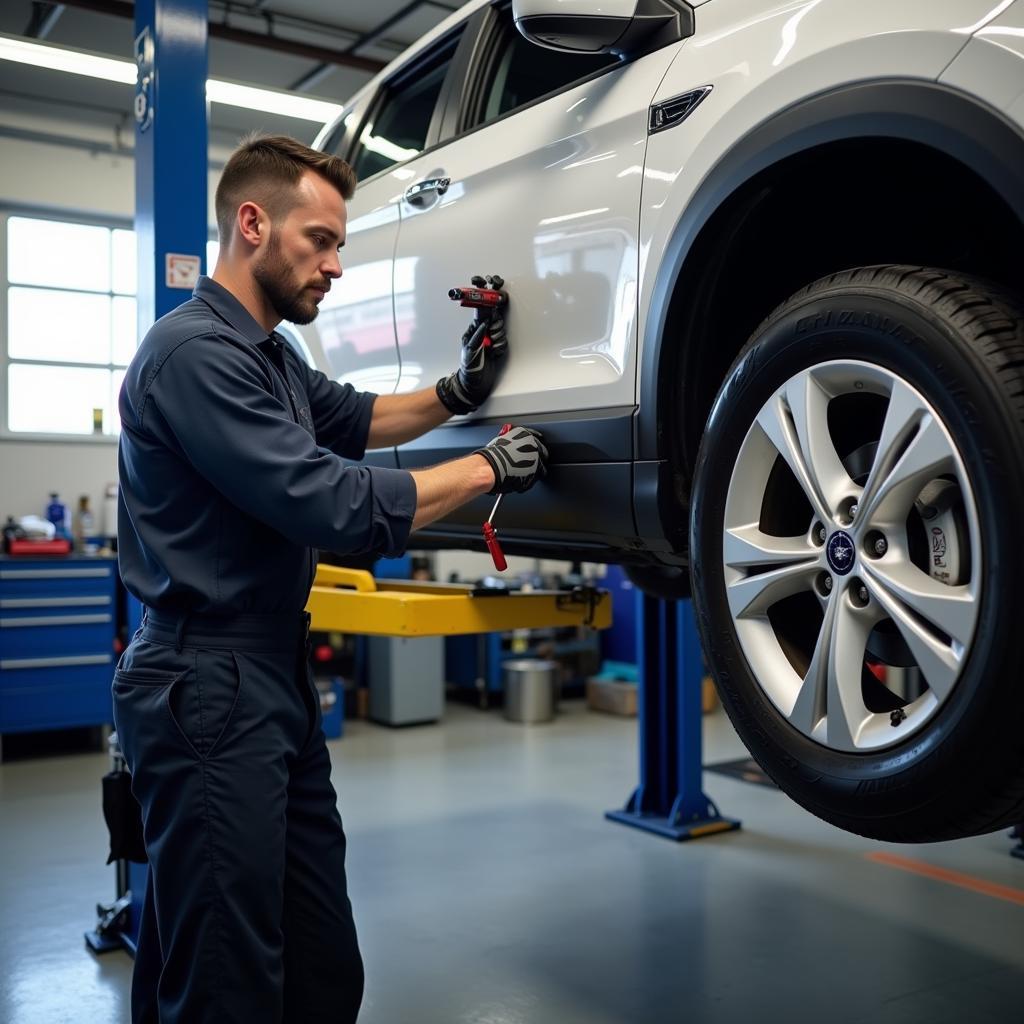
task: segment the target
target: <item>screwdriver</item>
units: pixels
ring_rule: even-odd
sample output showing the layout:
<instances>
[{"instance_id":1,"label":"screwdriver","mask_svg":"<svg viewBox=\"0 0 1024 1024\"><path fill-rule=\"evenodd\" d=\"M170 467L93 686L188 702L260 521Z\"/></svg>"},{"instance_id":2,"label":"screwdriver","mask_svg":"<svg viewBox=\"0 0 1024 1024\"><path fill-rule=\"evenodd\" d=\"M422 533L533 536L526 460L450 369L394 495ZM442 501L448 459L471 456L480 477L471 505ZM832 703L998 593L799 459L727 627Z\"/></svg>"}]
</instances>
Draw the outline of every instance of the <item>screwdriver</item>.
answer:
<instances>
[{"instance_id":1,"label":"screwdriver","mask_svg":"<svg viewBox=\"0 0 1024 1024\"><path fill-rule=\"evenodd\" d=\"M505 494L499 494L489 515L482 528L485 542L490 553L496 570L500 572L507 569L507 563L499 542L492 521ZM511 422L502 425L498 436L508 433L512 426Z\"/></svg>"}]
</instances>

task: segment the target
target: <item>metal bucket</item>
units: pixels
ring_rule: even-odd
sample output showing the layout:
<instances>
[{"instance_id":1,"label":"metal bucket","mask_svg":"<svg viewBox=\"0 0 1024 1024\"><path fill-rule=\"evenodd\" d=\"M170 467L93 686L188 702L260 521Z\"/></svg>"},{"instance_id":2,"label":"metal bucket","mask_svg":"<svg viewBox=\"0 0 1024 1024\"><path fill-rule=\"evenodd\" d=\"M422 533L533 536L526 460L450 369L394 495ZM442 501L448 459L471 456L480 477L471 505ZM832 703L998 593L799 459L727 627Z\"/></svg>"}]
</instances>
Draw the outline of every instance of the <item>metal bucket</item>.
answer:
<instances>
[{"instance_id":1,"label":"metal bucket","mask_svg":"<svg viewBox=\"0 0 1024 1024\"><path fill-rule=\"evenodd\" d=\"M529 724L551 721L554 717L557 695L559 664L554 661L538 659L523 659L505 662L503 666L504 678L504 714L507 720Z\"/></svg>"}]
</instances>

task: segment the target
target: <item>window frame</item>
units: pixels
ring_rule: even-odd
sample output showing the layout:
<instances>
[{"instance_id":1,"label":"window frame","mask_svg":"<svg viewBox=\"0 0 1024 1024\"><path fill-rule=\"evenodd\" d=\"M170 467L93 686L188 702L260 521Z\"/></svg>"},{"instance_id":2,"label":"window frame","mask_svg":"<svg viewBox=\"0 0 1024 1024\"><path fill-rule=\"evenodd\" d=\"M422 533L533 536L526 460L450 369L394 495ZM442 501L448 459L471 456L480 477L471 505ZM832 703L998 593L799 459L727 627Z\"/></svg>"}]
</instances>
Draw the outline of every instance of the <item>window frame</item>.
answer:
<instances>
[{"instance_id":1,"label":"window frame","mask_svg":"<svg viewBox=\"0 0 1024 1024\"><path fill-rule=\"evenodd\" d=\"M455 82L464 79L468 60L467 37L475 38L486 8L455 25L439 39L435 41L401 65L385 80L381 82L365 100L365 108L349 138L343 127L336 152L354 168L359 141L367 125L373 122L393 92L409 80L430 69L444 58L445 51L454 44L447 72L442 82L428 128L424 147L413 156L394 163L359 181L357 189L430 152L439 144L442 127Z\"/></svg>"},{"instance_id":2,"label":"window frame","mask_svg":"<svg viewBox=\"0 0 1024 1024\"><path fill-rule=\"evenodd\" d=\"M368 94L357 97L352 110L366 104L355 131L348 133L343 124L336 127L322 144L325 151L333 151L351 164L363 127L375 116L389 89L436 58L438 52L457 32L461 33L436 105L425 147L414 156L393 164L358 183L357 192L362 186L433 152L443 146L521 113L562 93L621 69L649 55L649 50L617 61L537 97L490 120L468 124L483 101L482 95L497 52L497 43L505 30L501 19L511 8L511 0L498 0L478 9L400 66Z\"/></svg>"},{"instance_id":3,"label":"window frame","mask_svg":"<svg viewBox=\"0 0 1024 1024\"><path fill-rule=\"evenodd\" d=\"M109 445L117 445L119 434L81 434L26 432L9 430L9 368L11 364L97 369L115 371L123 368L115 364L82 363L62 361L14 359L10 357L8 296L10 287L23 287L46 290L43 286L14 284L10 281L8 263L8 222L14 216L65 223L102 227L112 230L136 230L132 218L99 215L77 211L6 203L0 206L0 339L0 443L9 442ZM111 291L107 293L64 287L57 290L100 295L122 296L125 294ZM137 291L132 297L137 300Z\"/></svg>"},{"instance_id":4,"label":"window frame","mask_svg":"<svg viewBox=\"0 0 1024 1024\"><path fill-rule=\"evenodd\" d=\"M453 139L462 137L511 117L572 89L620 69L646 53L630 59L619 58L609 62L607 66L588 73L489 119L483 117L483 110L494 72L504 53L500 43L508 36L509 26L504 19L511 18L511 0L498 0L483 10L486 15L481 21L472 63L459 91L462 101L449 119L447 126ZM516 31L513 23L511 31Z\"/></svg>"}]
</instances>

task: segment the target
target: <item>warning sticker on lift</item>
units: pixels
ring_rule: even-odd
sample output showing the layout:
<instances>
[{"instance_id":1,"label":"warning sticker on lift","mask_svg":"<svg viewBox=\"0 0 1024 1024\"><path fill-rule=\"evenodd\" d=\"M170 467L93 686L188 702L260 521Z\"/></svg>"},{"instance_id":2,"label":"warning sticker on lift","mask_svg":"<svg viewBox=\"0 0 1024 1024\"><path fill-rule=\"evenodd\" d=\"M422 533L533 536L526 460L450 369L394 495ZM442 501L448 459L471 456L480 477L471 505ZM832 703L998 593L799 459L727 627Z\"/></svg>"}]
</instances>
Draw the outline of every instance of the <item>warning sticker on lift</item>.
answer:
<instances>
[{"instance_id":1,"label":"warning sticker on lift","mask_svg":"<svg viewBox=\"0 0 1024 1024\"><path fill-rule=\"evenodd\" d=\"M197 283L200 273L200 257L196 256L174 253L166 253L166 287L192 290Z\"/></svg>"}]
</instances>

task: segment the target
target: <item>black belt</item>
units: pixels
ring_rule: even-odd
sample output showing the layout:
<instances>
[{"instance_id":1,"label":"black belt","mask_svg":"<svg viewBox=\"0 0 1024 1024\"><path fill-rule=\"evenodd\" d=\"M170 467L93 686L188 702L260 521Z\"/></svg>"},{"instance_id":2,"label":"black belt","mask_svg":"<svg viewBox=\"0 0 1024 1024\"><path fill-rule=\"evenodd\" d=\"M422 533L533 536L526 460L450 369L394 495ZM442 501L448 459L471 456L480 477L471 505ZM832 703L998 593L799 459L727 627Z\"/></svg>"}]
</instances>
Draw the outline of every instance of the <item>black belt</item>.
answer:
<instances>
[{"instance_id":1,"label":"black belt","mask_svg":"<svg viewBox=\"0 0 1024 1024\"><path fill-rule=\"evenodd\" d=\"M141 633L143 638L157 642L173 644L179 651L184 646L270 652L289 652L309 643L310 616L308 612L281 614L171 614L147 609L143 620Z\"/></svg>"}]
</instances>

